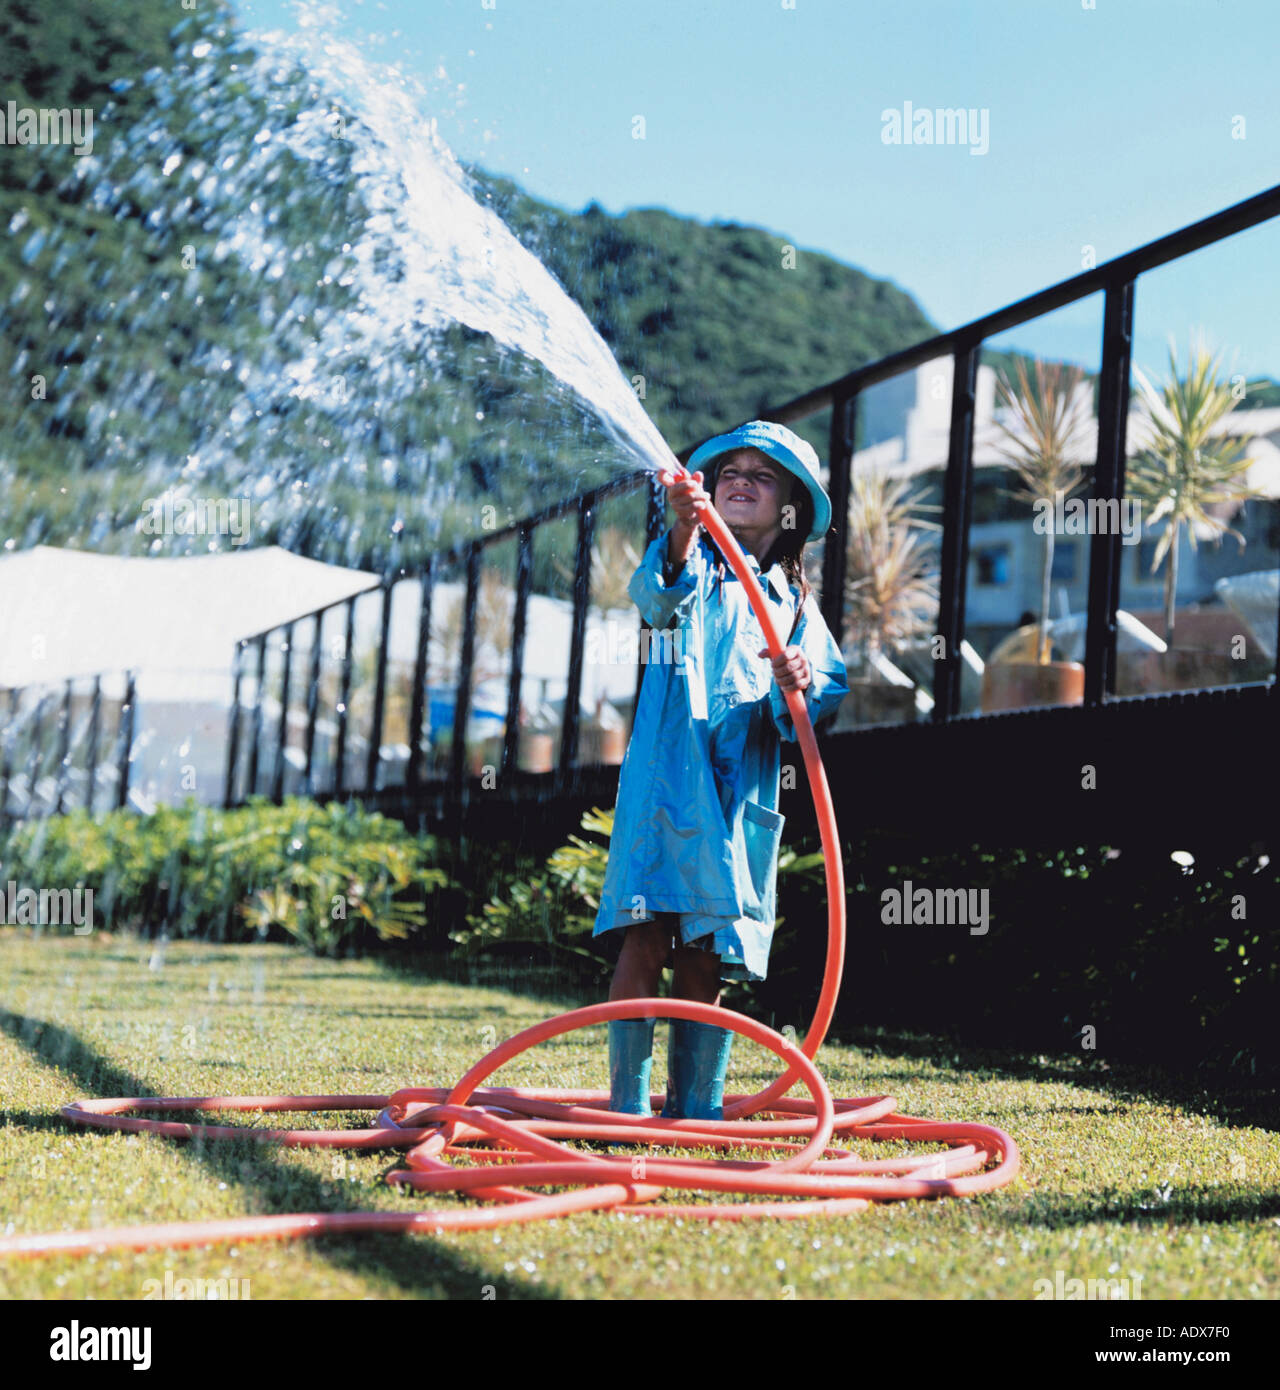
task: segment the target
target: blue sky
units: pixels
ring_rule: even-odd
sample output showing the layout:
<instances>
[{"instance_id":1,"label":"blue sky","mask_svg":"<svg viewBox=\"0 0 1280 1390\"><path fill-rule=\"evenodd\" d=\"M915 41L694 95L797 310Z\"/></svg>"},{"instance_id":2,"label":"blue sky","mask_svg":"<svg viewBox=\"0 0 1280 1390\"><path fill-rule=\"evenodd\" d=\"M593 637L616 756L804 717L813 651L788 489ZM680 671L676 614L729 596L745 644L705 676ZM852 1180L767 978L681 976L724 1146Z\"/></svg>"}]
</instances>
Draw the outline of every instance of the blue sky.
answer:
<instances>
[{"instance_id":1,"label":"blue sky","mask_svg":"<svg viewBox=\"0 0 1280 1390\"><path fill-rule=\"evenodd\" d=\"M1280 183L1279 7L1274 0L1095 0L965 0L793 0L646 0L345 0L336 28L378 59L399 62L425 84L440 133L457 155L513 177L536 197L576 210L594 198L609 212L657 205L701 220L726 219L766 228L802 250L819 250L905 288L942 329L955 326L1080 271L1086 245L1102 261ZM1138 282L1137 361L1162 368L1171 331L1183 352L1191 327L1202 327L1238 369L1280 378L1280 218L1270 224ZM958 144L885 144L881 114L915 108L963 108L986 113L986 153ZM1102 308L1095 299L1002 341L1096 365ZM247 28L294 27L289 0L233 0ZM634 117L644 116L644 139L633 138Z\"/></svg>"}]
</instances>

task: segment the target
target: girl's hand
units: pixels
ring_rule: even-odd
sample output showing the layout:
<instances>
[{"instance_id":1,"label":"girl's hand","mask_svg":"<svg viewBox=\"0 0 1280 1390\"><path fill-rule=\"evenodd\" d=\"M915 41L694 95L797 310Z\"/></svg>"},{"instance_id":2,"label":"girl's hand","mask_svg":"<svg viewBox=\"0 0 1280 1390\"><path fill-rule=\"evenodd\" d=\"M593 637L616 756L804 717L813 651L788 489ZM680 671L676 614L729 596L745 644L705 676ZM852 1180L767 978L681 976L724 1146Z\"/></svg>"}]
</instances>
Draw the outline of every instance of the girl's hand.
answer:
<instances>
[{"instance_id":1,"label":"girl's hand","mask_svg":"<svg viewBox=\"0 0 1280 1390\"><path fill-rule=\"evenodd\" d=\"M808 688L811 683L811 665L799 646L790 646L783 649L779 656L772 659L773 675L780 688L784 691L794 689L801 692ZM768 655L767 647L757 654L763 657Z\"/></svg>"},{"instance_id":2,"label":"girl's hand","mask_svg":"<svg viewBox=\"0 0 1280 1390\"><path fill-rule=\"evenodd\" d=\"M704 474L700 471L696 472L689 478L678 479L670 470L664 469L659 476L659 481L667 488L669 500L679 522L691 530L700 527L699 513L703 506L712 504L712 499L701 486Z\"/></svg>"}]
</instances>

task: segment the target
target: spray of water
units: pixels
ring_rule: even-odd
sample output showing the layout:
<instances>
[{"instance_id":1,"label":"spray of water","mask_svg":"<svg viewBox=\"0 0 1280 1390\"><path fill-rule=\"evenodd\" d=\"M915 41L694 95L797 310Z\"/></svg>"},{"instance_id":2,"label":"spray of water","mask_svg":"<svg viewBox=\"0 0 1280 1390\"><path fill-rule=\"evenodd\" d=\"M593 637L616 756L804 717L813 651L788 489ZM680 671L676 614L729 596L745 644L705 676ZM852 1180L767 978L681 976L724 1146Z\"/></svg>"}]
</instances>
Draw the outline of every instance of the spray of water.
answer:
<instances>
[{"instance_id":1,"label":"spray of water","mask_svg":"<svg viewBox=\"0 0 1280 1390\"><path fill-rule=\"evenodd\" d=\"M138 539L142 499L165 494L244 497L253 503L253 544L273 541L318 559L388 571L478 531L481 504L507 518L636 466L669 464L673 456L603 341L561 285L508 229L440 139L431 116L433 96L404 72L372 62L357 46L333 34L333 7L307 3L297 34L238 35L212 23L188 35L171 70L149 72L131 97L141 119L103 120L95 153L71 165L61 195L78 212L50 225L20 209L7 226L18 253L17 282L0 307L0 374L16 379L47 368L48 344L57 343L68 363L54 378L48 409L7 411L0 454L10 550L48 541L139 553L225 548L227 539ZM21 482L23 456L56 457L63 477L30 485ZM86 240L82 216L105 228Z\"/></svg>"},{"instance_id":2,"label":"spray of water","mask_svg":"<svg viewBox=\"0 0 1280 1390\"><path fill-rule=\"evenodd\" d=\"M12 214L7 229L17 254L12 286L0 279L0 379L46 370L52 344L63 354L46 410L0 405L0 486L10 551L43 542L164 555L230 546L227 536L140 534L144 498L241 497L252 502L252 545L274 542L315 558L390 573L481 529L480 506L495 506L504 520L640 465L654 470L675 460L606 345L568 293L502 221L436 132L432 93L335 34L333 7L304 3L299 32L241 36L207 20L186 34L172 69L148 72L131 96L132 119L103 117L96 152L71 164L59 192L66 216L47 218L48 204ZM21 783L51 806L57 789L47 771L54 748L34 735L40 691L25 706ZM144 681L137 748L153 738ZM88 708L76 718L75 748L82 746ZM540 559L556 558L554 534Z\"/></svg>"},{"instance_id":3,"label":"spray of water","mask_svg":"<svg viewBox=\"0 0 1280 1390\"><path fill-rule=\"evenodd\" d=\"M627 382L606 344L565 290L489 208L476 201L469 179L439 136L423 87L400 70L376 68L354 44L332 36L333 6L302 3L303 24L297 36L270 35L269 42L276 55L289 54L362 128L353 167L370 215L353 248L361 313L352 326L365 336L368 349L434 331L455 320L539 361L590 404L614 437L648 467L670 462L673 454ZM335 116L312 108L285 133L290 147L303 156L323 164L332 143ZM300 374L314 373L321 350L298 368Z\"/></svg>"}]
</instances>

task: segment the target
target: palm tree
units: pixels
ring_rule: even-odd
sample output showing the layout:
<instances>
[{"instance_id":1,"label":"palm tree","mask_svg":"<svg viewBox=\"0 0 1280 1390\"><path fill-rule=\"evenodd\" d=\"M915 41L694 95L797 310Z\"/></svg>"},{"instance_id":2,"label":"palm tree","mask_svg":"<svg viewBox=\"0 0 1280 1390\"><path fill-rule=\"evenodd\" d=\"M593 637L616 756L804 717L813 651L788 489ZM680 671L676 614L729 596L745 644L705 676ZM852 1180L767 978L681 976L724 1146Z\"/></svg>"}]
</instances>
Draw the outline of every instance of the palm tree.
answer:
<instances>
[{"instance_id":1,"label":"palm tree","mask_svg":"<svg viewBox=\"0 0 1280 1390\"><path fill-rule=\"evenodd\" d=\"M629 583L642 558L627 531L617 525L601 528L592 546L589 589L592 605L603 611L630 606ZM558 559L552 559L553 568L571 586L574 578L574 567Z\"/></svg>"},{"instance_id":2,"label":"palm tree","mask_svg":"<svg viewBox=\"0 0 1280 1390\"><path fill-rule=\"evenodd\" d=\"M995 423L1008 442L996 449L1008 462L1022 485L1008 494L1035 503L1046 500L1053 505L1059 492L1069 495L1085 480L1081 460L1090 413L1088 402L1077 390L1084 374L1081 367L1035 361L1035 387L1029 383L1024 360L1018 358L1016 364L1018 384L1016 393L1003 372L998 373L997 394L1009 409L1017 428L1013 429L998 419ZM1037 656L1039 664L1048 663L1050 648L1049 634L1050 588L1055 540L1053 524L1045 528Z\"/></svg>"},{"instance_id":3,"label":"palm tree","mask_svg":"<svg viewBox=\"0 0 1280 1390\"><path fill-rule=\"evenodd\" d=\"M501 571L491 565L482 565L478 579L472 685L508 673L514 606L513 593ZM433 625L433 636L440 645L445 684L456 680L461 657L465 603L465 586Z\"/></svg>"},{"instance_id":4,"label":"palm tree","mask_svg":"<svg viewBox=\"0 0 1280 1390\"><path fill-rule=\"evenodd\" d=\"M1156 573L1167 554L1169 561L1164 580L1165 641L1173 648L1180 531L1185 524L1193 550L1199 528L1210 530L1218 543L1226 532L1236 537L1243 549L1246 538L1209 509L1263 495L1241 477L1254 461L1245 451L1253 435L1229 436L1215 429L1233 407L1231 387L1217 377L1218 358L1211 359L1202 339L1190 351L1186 379L1178 379L1175 342L1170 337L1170 378L1158 391L1137 367L1132 368L1140 388L1141 418L1139 429L1146 434L1141 451L1126 464L1126 492L1150 509L1144 521L1147 526L1165 518L1166 524L1154 554L1151 573Z\"/></svg>"},{"instance_id":5,"label":"palm tree","mask_svg":"<svg viewBox=\"0 0 1280 1390\"><path fill-rule=\"evenodd\" d=\"M846 610L850 616L855 644L869 656L902 643L932 629L938 603L936 548L922 533L942 529L937 523L918 520L913 513L918 510L941 510L921 503L922 494L910 493L907 479L889 477L883 470L854 471L851 482L846 590Z\"/></svg>"}]
</instances>

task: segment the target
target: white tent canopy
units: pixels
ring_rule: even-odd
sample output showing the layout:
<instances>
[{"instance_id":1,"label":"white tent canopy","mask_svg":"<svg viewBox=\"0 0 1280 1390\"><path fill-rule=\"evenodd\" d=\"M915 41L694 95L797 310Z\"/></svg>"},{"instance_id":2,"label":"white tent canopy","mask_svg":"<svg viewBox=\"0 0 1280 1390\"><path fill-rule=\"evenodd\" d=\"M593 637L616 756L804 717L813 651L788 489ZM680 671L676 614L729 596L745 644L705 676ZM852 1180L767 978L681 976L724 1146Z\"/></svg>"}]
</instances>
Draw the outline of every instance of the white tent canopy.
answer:
<instances>
[{"instance_id":1,"label":"white tent canopy","mask_svg":"<svg viewBox=\"0 0 1280 1390\"><path fill-rule=\"evenodd\" d=\"M229 671L236 641L378 585L377 576L302 558L278 546L236 549L223 553L170 558L126 557L39 546L0 557L0 687L18 687L129 669L174 676Z\"/></svg>"}]
</instances>

